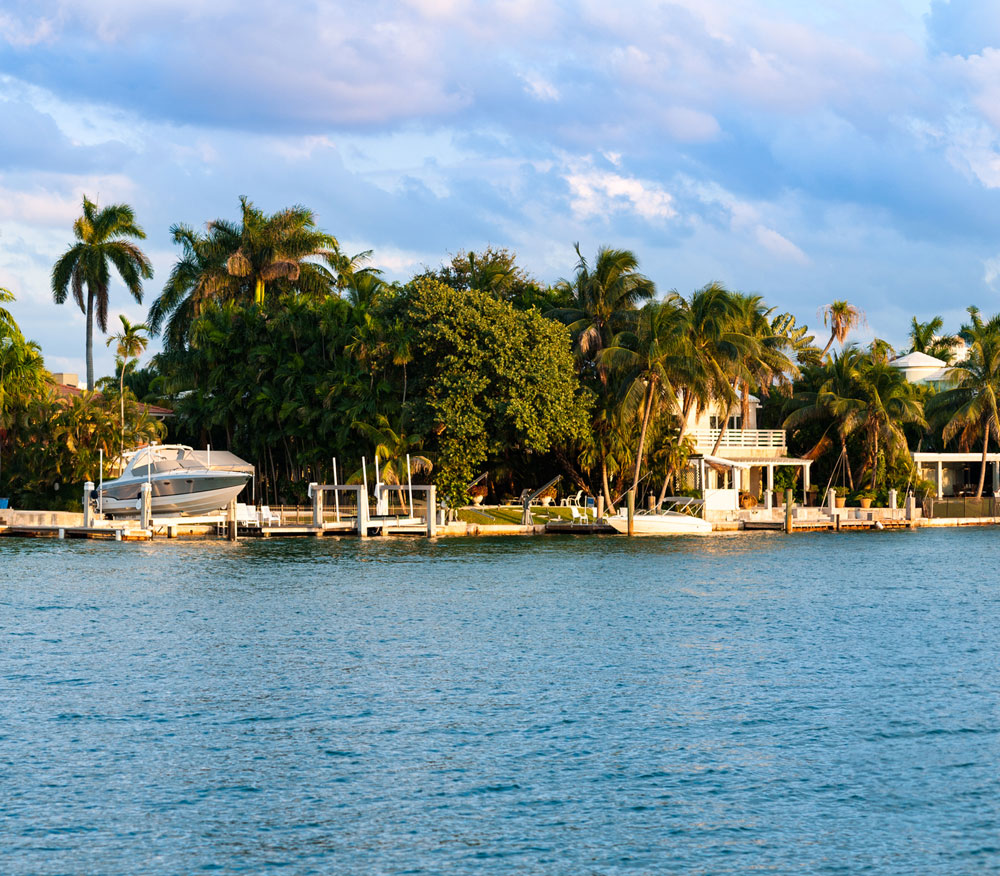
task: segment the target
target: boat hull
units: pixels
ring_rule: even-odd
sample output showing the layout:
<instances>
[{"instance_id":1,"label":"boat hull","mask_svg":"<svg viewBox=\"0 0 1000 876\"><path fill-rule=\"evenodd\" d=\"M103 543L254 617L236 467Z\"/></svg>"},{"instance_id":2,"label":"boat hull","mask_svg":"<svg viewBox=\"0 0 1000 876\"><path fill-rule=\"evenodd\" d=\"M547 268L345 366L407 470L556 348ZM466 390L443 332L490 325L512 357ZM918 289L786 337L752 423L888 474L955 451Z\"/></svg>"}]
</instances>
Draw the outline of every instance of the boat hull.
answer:
<instances>
[{"instance_id":1,"label":"boat hull","mask_svg":"<svg viewBox=\"0 0 1000 876\"><path fill-rule=\"evenodd\" d=\"M700 518L685 514L668 512L659 514L636 514L633 518L633 531L635 535L706 535L712 532L711 524ZM627 516L623 514L606 517L606 522L614 528L618 533L627 534L628 530Z\"/></svg>"},{"instance_id":2,"label":"boat hull","mask_svg":"<svg viewBox=\"0 0 1000 876\"><path fill-rule=\"evenodd\" d=\"M149 482L152 489L151 512L155 515L196 515L209 514L224 509L244 488L250 476L239 472L184 472L154 477ZM142 485L147 481L139 479L119 480L105 483L99 506L104 513L116 516L133 516L139 513L139 504Z\"/></svg>"}]
</instances>

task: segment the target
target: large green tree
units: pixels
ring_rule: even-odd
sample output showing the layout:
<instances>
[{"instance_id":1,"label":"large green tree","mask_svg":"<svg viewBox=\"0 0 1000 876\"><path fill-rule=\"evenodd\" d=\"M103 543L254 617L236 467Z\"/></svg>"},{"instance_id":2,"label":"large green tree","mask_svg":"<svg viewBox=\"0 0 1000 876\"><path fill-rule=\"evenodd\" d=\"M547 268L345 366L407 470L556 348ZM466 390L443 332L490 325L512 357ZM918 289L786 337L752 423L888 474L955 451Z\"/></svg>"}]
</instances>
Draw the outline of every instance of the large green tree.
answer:
<instances>
[{"instance_id":1,"label":"large green tree","mask_svg":"<svg viewBox=\"0 0 1000 876\"><path fill-rule=\"evenodd\" d=\"M87 387L94 388L93 350L93 327L95 319L101 331L106 333L109 301L110 270L112 266L137 302L142 302L142 281L153 277L151 262L134 241L145 239L146 235L136 223L133 209L125 204L113 204L101 209L84 195L82 215L74 222L73 231L76 241L54 265L51 277L51 287L56 304L64 303L71 290L73 298L86 317L86 351Z\"/></svg>"},{"instance_id":2,"label":"large green tree","mask_svg":"<svg viewBox=\"0 0 1000 876\"><path fill-rule=\"evenodd\" d=\"M430 278L415 281L407 296L407 311L414 330L414 344L421 376L422 418L439 443L436 483L452 507L467 501L466 487L487 460L512 448L529 455L549 452L555 444L578 436L586 422L587 398L578 385L566 329L532 310L522 312L482 291L453 289Z\"/></svg>"}]
</instances>

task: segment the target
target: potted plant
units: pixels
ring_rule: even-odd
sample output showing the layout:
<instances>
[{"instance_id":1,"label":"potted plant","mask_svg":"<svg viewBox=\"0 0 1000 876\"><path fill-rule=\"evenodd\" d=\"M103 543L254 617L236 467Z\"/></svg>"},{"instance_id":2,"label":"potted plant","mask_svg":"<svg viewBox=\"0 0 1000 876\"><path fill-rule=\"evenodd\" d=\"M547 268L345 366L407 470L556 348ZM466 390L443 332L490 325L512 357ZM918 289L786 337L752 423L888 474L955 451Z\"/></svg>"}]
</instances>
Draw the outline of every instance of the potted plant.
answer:
<instances>
[{"instance_id":1,"label":"potted plant","mask_svg":"<svg viewBox=\"0 0 1000 876\"><path fill-rule=\"evenodd\" d=\"M858 491L857 496L861 509L870 509L875 498L875 492L872 490L861 490L863 491Z\"/></svg>"},{"instance_id":2,"label":"potted plant","mask_svg":"<svg viewBox=\"0 0 1000 876\"><path fill-rule=\"evenodd\" d=\"M539 494L539 498L543 506L549 506L556 497L556 491L554 487L550 487Z\"/></svg>"},{"instance_id":3,"label":"potted plant","mask_svg":"<svg viewBox=\"0 0 1000 876\"><path fill-rule=\"evenodd\" d=\"M835 496L835 508L844 508L846 505L847 497L842 488L830 487L830 492Z\"/></svg>"},{"instance_id":4,"label":"potted plant","mask_svg":"<svg viewBox=\"0 0 1000 876\"><path fill-rule=\"evenodd\" d=\"M467 490L469 495L472 500L473 504L477 506L482 504L488 492L488 487L484 484L477 484Z\"/></svg>"}]
</instances>

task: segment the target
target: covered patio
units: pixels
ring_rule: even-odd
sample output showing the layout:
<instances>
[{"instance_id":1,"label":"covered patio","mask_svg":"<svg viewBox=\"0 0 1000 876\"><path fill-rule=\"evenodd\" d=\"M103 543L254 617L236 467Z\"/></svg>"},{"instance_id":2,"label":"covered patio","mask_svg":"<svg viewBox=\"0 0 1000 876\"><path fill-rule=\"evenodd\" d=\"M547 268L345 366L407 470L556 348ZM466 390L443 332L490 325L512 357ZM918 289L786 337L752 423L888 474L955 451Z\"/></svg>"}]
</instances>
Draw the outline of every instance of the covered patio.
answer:
<instances>
[{"instance_id":1,"label":"covered patio","mask_svg":"<svg viewBox=\"0 0 1000 876\"><path fill-rule=\"evenodd\" d=\"M707 505L735 510L739 507L739 491L745 491L756 497L763 492L764 500L763 507L769 510L773 507L773 498L775 469L780 466L796 467L802 470L801 498L804 505L810 486L810 468L813 460L789 457L757 458L741 458L733 456L713 456L707 455L690 456L689 463L697 471L697 488L703 490Z\"/></svg>"},{"instance_id":2,"label":"covered patio","mask_svg":"<svg viewBox=\"0 0 1000 876\"><path fill-rule=\"evenodd\" d=\"M922 479L934 482L936 486L936 498L955 497L974 495L978 482L983 456L981 452L914 452L913 457ZM987 471L984 480L983 495L995 495L1000 493L1000 453L987 453L986 458Z\"/></svg>"}]
</instances>

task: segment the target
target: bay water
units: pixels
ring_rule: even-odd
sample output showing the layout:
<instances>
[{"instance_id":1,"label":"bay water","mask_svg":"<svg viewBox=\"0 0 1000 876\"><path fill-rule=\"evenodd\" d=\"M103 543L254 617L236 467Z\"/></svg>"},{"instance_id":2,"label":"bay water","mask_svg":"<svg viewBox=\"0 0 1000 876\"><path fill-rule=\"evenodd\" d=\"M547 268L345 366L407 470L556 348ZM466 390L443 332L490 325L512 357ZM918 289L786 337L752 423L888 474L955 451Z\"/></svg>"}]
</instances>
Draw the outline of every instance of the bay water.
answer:
<instances>
[{"instance_id":1,"label":"bay water","mask_svg":"<svg viewBox=\"0 0 1000 876\"><path fill-rule=\"evenodd\" d=\"M534 538L103 542L0 539L0 874L348 873L352 874L975 873L1000 870L1000 531L972 529L854 534L737 534L707 538L538 537Z\"/></svg>"}]
</instances>

